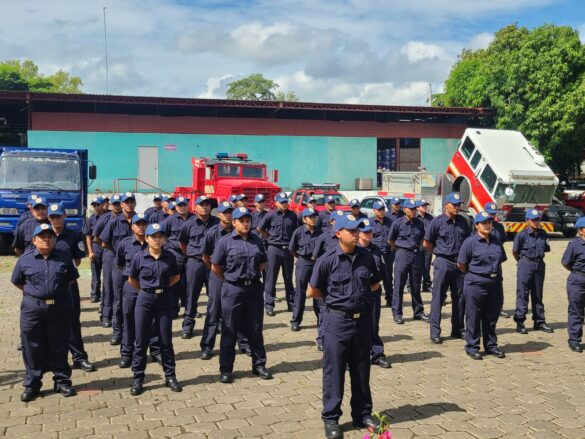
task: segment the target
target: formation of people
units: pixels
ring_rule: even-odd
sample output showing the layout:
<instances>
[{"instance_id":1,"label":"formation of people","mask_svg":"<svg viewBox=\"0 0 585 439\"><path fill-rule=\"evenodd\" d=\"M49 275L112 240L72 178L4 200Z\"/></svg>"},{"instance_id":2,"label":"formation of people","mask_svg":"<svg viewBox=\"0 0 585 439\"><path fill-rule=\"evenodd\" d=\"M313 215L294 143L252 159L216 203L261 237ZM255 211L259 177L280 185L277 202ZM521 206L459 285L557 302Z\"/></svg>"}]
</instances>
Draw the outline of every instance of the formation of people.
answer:
<instances>
[{"instance_id":1,"label":"formation of people","mask_svg":"<svg viewBox=\"0 0 585 439\"><path fill-rule=\"evenodd\" d=\"M369 378L371 365L391 368L378 330L383 306L391 308L394 323L404 325L403 300L405 286L410 292L413 320L428 323L431 343L442 344L441 316L449 290L451 295L451 338L464 339L465 354L477 361L485 357L479 350L483 340L484 354L505 358L497 343L496 325L503 312L502 264L507 258L503 245L507 235L497 219L497 206L491 202L469 222L460 212L462 201L460 193L447 194L441 215L432 217L424 200L392 198L389 202L375 201L371 219L361 212L359 200L350 200L351 212L337 210L335 197L325 197L325 211L315 211L315 200L310 198L299 215L288 209L288 196L283 191L274 197L275 208L267 211L265 196L256 195L252 212L245 194L235 195L217 205L217 215L212 215L212 200L199 195L192 212L185 197L154 196L154 205L143 213L136 213L136 198L131 192L91 200L94 212L86 221L81 233L65 228L66 213L61 205L33 195L15 233L13 247L18 257L11 282L23 292L20 320L22 353L26 371L21 401L31 401L39 395L45 371L54 373L54 390L68 397L76 394L71 382L71 366L91 373L96 370L85 351L80 322L80 296L77 267L87 254L91 267L91 302L100 304L101 325L112 330L110 345L120 345L119 368L132 368L131 395L142 394L148 357L162 366L167 387L176 392L183 390L176 377L171 325L183 307L181 339L193 339L196 321L203 318L199 310L200 295L205 286L208 297L200 344L202 361L212 359L219 334L219 382L232 383L236 349L251 358L251 372L263 379L271 379L263 337L263 316L274 317L279 300L276 296L276 281L281 270L284 283L286 311L291 312L290 330L301 331L307 297L313 298L312 307L317 319L316 348L323 353L323 418L326 438L343 437L339 424L346 368L352 383L351 416L356 427L378 428L378 421L373 418ZM518 264L515 320L517 333L528 334L525 322L529 302L532 308L533 329L549 333L554 331L546 322L543 301L546 252L550 251L547 235L540 227L540 212L532 208L526 212L527 227L515 237L511 252ZM585 216L577 221L578 235L566 248L561 264L572 272L567 280L569 349L580 353L585 303ZM431 292L430 315L425 312L421 292Z\"/></svg>"}]
</instances>

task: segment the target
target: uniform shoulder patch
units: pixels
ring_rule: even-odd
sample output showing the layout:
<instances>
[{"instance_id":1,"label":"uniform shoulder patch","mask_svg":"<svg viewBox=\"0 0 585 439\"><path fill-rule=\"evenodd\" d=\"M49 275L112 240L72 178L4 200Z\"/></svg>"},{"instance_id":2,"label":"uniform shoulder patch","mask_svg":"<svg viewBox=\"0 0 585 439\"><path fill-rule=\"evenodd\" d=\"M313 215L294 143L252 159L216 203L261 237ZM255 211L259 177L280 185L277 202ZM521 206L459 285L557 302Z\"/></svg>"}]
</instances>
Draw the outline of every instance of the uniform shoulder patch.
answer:
<instances>
[{"instance_id":1,"label":"uniform shoulder patch","mask_svg":"<svg viewBox=\"0 0 585 439\"><path fill-rule=\"evenodd\" d=\"M355 221L355 217L352 215L348 215L347 218L348 220Z\"/></svg>"}]
</instances>

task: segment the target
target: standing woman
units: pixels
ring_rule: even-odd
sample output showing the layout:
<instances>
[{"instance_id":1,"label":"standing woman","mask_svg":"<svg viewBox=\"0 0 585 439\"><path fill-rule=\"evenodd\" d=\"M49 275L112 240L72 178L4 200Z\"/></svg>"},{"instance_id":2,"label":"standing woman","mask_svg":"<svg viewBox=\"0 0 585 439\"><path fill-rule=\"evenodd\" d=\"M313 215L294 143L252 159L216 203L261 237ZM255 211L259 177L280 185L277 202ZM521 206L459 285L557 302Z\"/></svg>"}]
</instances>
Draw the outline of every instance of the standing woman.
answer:
<instances>
[{"instance_id":1,"label":"standing woman","mask_svg":"<svg viewBox=\"0 0 585 439\"><path fill-rule=\"evenodd\" d=\"M569 337L568 341L569 349L575 352L582 352L581 344L583 331L583 324L585 316L585 217L580 217L575 224L578 231L578 236L570 242L565 251L561 261L563 266L571 272L567 280L567 291L569 304L568 309L568 317L567 328Z\"/></svg>"},{"instance_id":2,"label":"standing woman","mask_svg":"<svg viewBox=\"0 0 585 439\"><path fill-rule=\"evenodd\" d=\"M487 355L493 355L499 358L504 358L505 354L499 350L495 331L503 300L502 275L501 265L507 258L505 252L499 239L491 234L493 220L487 212L483 211L476 215L474 219L478 232L465 239L461 247L457 261L458 268L465 273L463 290L465 297L465 320L466 345L465 349L468 356L475 360L481 360L483 356L479 353L480 343L480 338L483 334L483 344Z\"/></svg>"}]
</instances>

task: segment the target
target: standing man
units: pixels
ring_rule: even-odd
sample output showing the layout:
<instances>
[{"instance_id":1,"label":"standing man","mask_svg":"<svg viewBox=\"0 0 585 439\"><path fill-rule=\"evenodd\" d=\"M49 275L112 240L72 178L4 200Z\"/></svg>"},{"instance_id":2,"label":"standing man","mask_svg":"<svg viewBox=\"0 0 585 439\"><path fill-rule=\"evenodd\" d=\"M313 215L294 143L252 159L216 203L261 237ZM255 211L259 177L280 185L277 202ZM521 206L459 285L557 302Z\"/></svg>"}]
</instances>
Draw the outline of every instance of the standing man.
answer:
<instances>
[{"instance_id":1,"label":"standing man","mask_svg":"<svg viewBox=\"0 0 585 439\"><path fill-rule=\"evenodd\" d=\"M211 260L213 273L223 282L221 294L221 306L224 324L220 344L220 383L233 383L233 366L235 358L235 346L237 334L242 332L248 339L252 356L252 373L265 380L272 379L272 374L266 367L266 355L263 336L262 290L261 275L267 258L261 239L250 232L251 226L251 216L249 210L243 206L235 209L232 216L234 230L217 242ZM295 220L297 215L292 214Z\"/></svg>"},{"instance_id":2,"label":"standing man","mask_svg":"<svg viewBox=\"0 0 585 439\"><path fill-rule=\"evenodd\" d=\"M22 212L19 217L17 221L17 223L15 227L15 230L25 221L33 217L32 210L32 205L37 197L37 195L33 194L28 197L27 202L27 209Z\"/></svg>"},{"instance_id":3,"label":"standing man","mask_svg":"<svg viewBox=\"0 0 585 439\"><path fill-rule=\"evenodd\" d=\"M503 246L503 244L508 241L507 234L503 225L497 220L497 215L498 211L496 203L489 202L484 205L484 211L488 213L493 220L492 225L492 230L491 234L499 239ZM511 316L507 312L502 309L500 313L500 317L508 318Z\"/></svg>"},{"instance_id":4,"label":"standing man","mask_svg":"<svg viewBox=\"0 0 585 439\"><path fill-rule=\"evenodd\" d=\"M35 250L25 253L17 262L10 281L23 292L20 317L20 325L23 359L25 368L24 389L20 399L24 402L29 402L39 396L45 371L50 370L54 376L54 390L66 397L74 396L76 392L71 383L71 369L67 361L68 351L68 340L70 335L72 310L70 283L80 277L69 255L55 249L56 235L49 224L42 223L33 228L32 244Z\"/></svg>"},{"instance_id":5,"label":"standing man","mask_svg":"<svg viewBox=\"0 0 585 439\"><path fill-rule=\"evenodd\" d=\"M265 207L265 195L261 194L256 195L254 200L255 208L254 213L253 211L251 215L252 221L252 228L251 232L259 236L260 236L257 227L268 212L268 211ZM267 241L263 240L265 247L267 246Z\"/></svg>"},{"instance_id":6,"label":"standing man","mask_svg":"<svg viewBox=\"0 0 585 439\"><path fill-rule=\"evenodd\" d=\"M152 216L155 212L157 212L162 211L163 207L162 202L162 195L160 194L155 194L153 197L153 206L150 207L145 210L144 214L148 217Z\"/></svg>"},{"instance_id":7,"label":"standing man","mask_svg":"<svg viewBox=\"0 0 585 439\"><path fill-rule=\"evenodd\" d=\"M422 292L430 292L432 284L430 274L430 270L432 259L432 252L428 250L423 246L421 246L421 256L423 261L422 266ZM418 217L423 221L425 228L425 233L430 226L431 221L435 218L427 211L429 203L422 199L417 202L417 209Z\"/></svg>"},{"instance_id":8,"label":"standing man","mask_svg":"<svg viewBox=\"0 0 585 439\"><path fill-rule=\"evenodd\" d=\"M462 201L460 193L449 193L445 199L444 211L433 220L425 233L423 246L435 254L431 305L430 328L430 339L432 343L441 344L441 310L449 288L451 292L452 313L451 318L451 338L461 338L464 325L463 317L465 313L463 291L463 273L457 268L457 257L463 241L470 236L471 231L467 221L459 213Z\"/></svg>"},{"instance_id":9,"label":"standing man","mask_svg":"<svg viewBox=\"0 0 585 439\"><path fill-rule=\"evenodd\" d=\"M338 239L333 229L334 224L336 220L345 215L344 211L336 210L329 215L329 227L324 230L322 228L322 233L318 238L314 246L313 253L313 260L317 260L321 256L331 250L335 248L338 244Z\"/></svg>"},{"instance_id":10,"label":"standing man","mask_svg":"<svg viewBox=\"0 0 585 439\"><path fill-rule=\"evenodd\" d=\"M351 209L351 213L355 218L359 220L363 218L368 218L367 215L362 212L361 211L361 205L359 200L357 199L354 199L350 200L349 205Z\"/></svg>"},{"instance_id":11,"label":"standing man","mask_svg":"<svg viewBox=\"0 0 585 439\"><path fill-rule=\"evenodd\" d=\"M280 268L282 267L284 281L287 306L288 311L292 311L294 300L294 289L292 280L294 259L288 248L293 233L297 227L297 217L295 213L289 210L288 206L289 200L285 192L280 192L275 197L276 209L270 212L263 218L258 227L260 234L267 239L268 246L267 251L266 276L264 297L265 311L268 316L275 316L274 305L276 294L275 288Z\"/></svg>"},{"instance_id":12,"label":"standing man","mask_svg":"<svg viewBox=\"0 0 585 439\"><path fill-rule=\"evenodd\" d=\"M161 209L149 215L149 219L150 223L157 223L162 224L168 217L174 213L173 209L171 204L175 202L175 197L168 195L162 196Z\"/></svg>"},{"instance_id":13,"label":"standing man","mask_svg":"<svg viewBox=\"0 0 585 439\"><path fill-rule=\"evenodd\" d=\"M244 194L243 193L236 196L236 206L239 207L246 207L247 209L248 201L248 197Z\"/></svg>"},{"instance_id":14,"label":"standing man","mask_svg":"<svg viewBox=\"0 0 585 439\"><path fill-rule=\"evenodd\" d=\"M181 338L185 339L189 339L193 337L193 331L195 324L195 318L201 316L197 310L199 297L204 284L206 284L209 276L209 270L203 259L203 249L207 232L214 226L219 223L219 218L210 215L211 209L211 204L208 198L204 195L199 195L196 200L195 205L196 214L183 224L178 240L181 251L186 257L186 281L187 297Z\"/></svg>"},{"instance_id":15,"label":"standing man","mask_svg":"<svg viewBox=\"0 0 585 439\"><path fill-rule=\"evenodd\" d=\"M392 307L393 289L393 274L392 274L394 259L394 253L391 248L388 241L388 236L392 225L392 221L386 214L386 206L384 202L380 201L375 201L372 206L373 210L373 216L372 220L373 234L372 241L378 248L382 255L384 269L381 273L385 294L386 307Z\"/></svg>"},{"instance_id":16,"label":"standing man","mask_svg":"<svg viewBox=\"0 0 585 439\"><path fill-rule=\"evenodd\" d=\"M380 288L380 278L373 256L366 250L358 246L358 230L359 222L352 216L341 216L335 223L333 227L339 241L339 246L334 250L324 255L317 261L312 274L308 290L309 297L324 299L323 322L323 408L322 415L326 437L330 439L341 438L343 434L338 422L342 414L341 406L343 397L346 369L348 364L352 390L351 413L354 427L377 430L380 424L372 418L372 401L369 382L370 374L370 351L372 343L372 294Z\"/></svg>"},{"instance_id":17,"label":"standing man","mask_svg":"<svg viewBox=\"0 0 585 439\"><path fill-rule=\"evenodd\" d=\"M46 199L41 197L37 197L32 201L31 208L32 208L31 213L32 217L22 222L20 226L16 229L12 246L17 256L21 256L26 251L34 249L32 241L35 229L39 224L48 223L47 213L48 203Z\"/></svg>"},{"instance_id":18,"label":"standing man","mask_svg":"<svg viewBox=\"0 0 585 439\"><path fill-rule=\"evenodd\" d=\"M91 269L91 303L98 303L101 299L101 289L102 285L101 278L103 263L102 257L103 255L103 250L99 244L93 241L92 237L96 224L105 212L106 206L105 200L100 196L99 196L92 199L91 204L95 212L84 222L82 232L85 237Z\"/></svg>"},{"instance_id":19,"label":"standing man","mask_svg":"<svg viewBox=\"0 0 585 439\"><path fill-rule=\"evenodd\" d=\"M547 333L553 333L553 328L546 324L543 300L543 289L545 274L545 268L544 257L546 252L551 252L547 234L540 226L541 213L535 209L529 209L526 214L527 227L515 236L513 247L513 255L517 263L517 293L516 308L514 319L517 325L516 333L527 334L527 330L524 324L528 307L529 297L532 303L532 318L534 322L533 328Z\"/></svg>"},{"instance_id":20,"label":"standing man","mask_svg":"<svg viewBox=\"0 0 585 439\"><path fill-rule=\"evenodd\" d=\"M231 203L231 204L234 209L238 207L237 202L237 195L233 194L228 197L228 202Z\"/></svg>"},{"instance_id":21,"label":"standing man","mask_svg":"<svg viewBox=\"0 0 585 439\"><path fill-rule=\"evenodd\" d=\"M324 202L326 209L319 213L319 219L322 227L325 232L330 226L330 216L336 209L336 198L332 195L324 195Z\"/></svg>"},{"instance_id":22,"label":"standing man","mask_svg":"<svg viewBox=\"0 0 585 439\"><path fill-rule=\"evenodd\" d=\"M388 200L390 200L391 208L387 213L386 211L386 216L392 220L393 221L395 221L405 215L402 209L402 200L398 197L393 197Z\"/></svg>"},{"instance_id":23,"label":"standing man","mask_svg":"<svg viewBox=\"0 0 585 439\"><path fill-rule=\"evenodd\" d=\"M416 215L416 204L414 200L410 199L404 202L404 216L393 222L388 236L388 240L396 255L394 263L394 286L392 304L393 320L398 324L403 324L403 292L407 279L410 283L411 299L415 320L429 321L429 317L425 313L420 291L420 285L422 265L422 260L419 253L425 233L424 223Z\"/></svg>"}]
</instances>

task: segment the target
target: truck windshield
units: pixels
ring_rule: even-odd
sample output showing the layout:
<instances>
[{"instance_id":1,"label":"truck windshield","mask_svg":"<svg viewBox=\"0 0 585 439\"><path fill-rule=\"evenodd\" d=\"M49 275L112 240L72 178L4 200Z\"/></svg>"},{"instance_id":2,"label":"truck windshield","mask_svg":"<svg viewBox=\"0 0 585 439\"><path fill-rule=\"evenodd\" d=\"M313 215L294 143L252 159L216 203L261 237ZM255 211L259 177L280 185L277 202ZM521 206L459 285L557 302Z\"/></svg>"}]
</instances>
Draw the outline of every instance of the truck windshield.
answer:
<instances>
[{"instance_id":1,"label":"truck windshield","mask_svg":"<svg viewBox=\"0 0 585 439\"><path fill-rule=\"evenodd\" d=\"M245 178L264 178L264 169L260 167L249 167L246 166L242 167L242 177Z\"/></svg>"},{"instance_id":2,"label":"truck windshield","mask_svg":"<svg viewBox=\"0 0 585 439\"><path fill-rule=\"evenodd\" d=\"M494 199L503 198L505 202L523 204L550 204L557 186L527 185L516 184L508 185L499 183L494 194ZM514 192L511 196L506 196L505 191L508 187L512 188Z\"/></svg>"},{"instance_id":3,"label":"truck windshield","mask_svg":"<svg viewBox=\"0 0 585 439\"><path fill-rule=\"evenodd\" d=\"M327 195L331 195L333 196L335 200L337 205L345 206L350 204L346 197L339 193L327 193L329 194L322 193L318 194L313 192L312 196L315 200L317 205L322 206L325 204L325 196Z\"/></svg>"},{"instance_id":4,"label":"truck windshield","mask_svg":"<svg viewBox=\"0 0 585 439\"><path fill-rule=\"evenodd\" d=\"M240 165L221 164L217 166L217 176L220 177L240 177Z\"/></svg>"},{"instance_id":5,"label":"truck windshield","mask_svg":"<svg viewBox=\"0 0 585 439\"><path fill-rule=\"evenodd\" d=\"M20 156L9 156L3 157L0 161L0 189L35 189L58 190L80 190L80 171L79 160L75 159L50 157L42 156L22 155Z\"/></svg>"}]
</instances>

